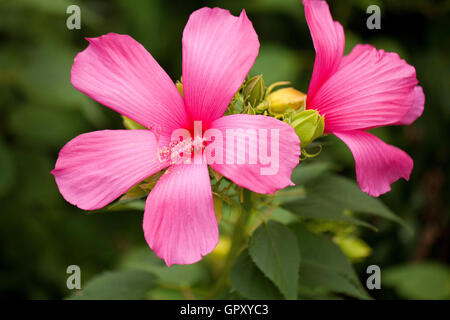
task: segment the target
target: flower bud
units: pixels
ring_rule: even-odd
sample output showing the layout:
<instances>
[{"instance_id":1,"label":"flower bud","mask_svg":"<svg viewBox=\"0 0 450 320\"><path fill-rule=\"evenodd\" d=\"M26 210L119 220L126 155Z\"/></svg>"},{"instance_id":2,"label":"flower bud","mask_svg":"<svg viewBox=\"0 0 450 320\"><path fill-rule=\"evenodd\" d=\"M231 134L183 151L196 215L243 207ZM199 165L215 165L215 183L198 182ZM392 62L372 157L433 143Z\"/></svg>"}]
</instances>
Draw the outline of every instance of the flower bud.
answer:
<instances>
[{"instance_id":1,"label":"flower bud","mask_svg":"<svg viewBox=\"0 0 450 320\"><path fill-rule=\"evenodd\" d=\"M269 108L270 113L275 114L282 114L288 111L297 110L303 110L305 107L306 98L306 94L303 93L291 87L283 88L275 91L268 96Z\"/></svg>"},{"instance_id":2,"label":"flower bud","mask_svg":"<svg viewBox=\"0 0 450 320\"><path fill-rule=\"evenodd\" d=\"M254 108L249 105L246 109L245 112L246 114L251 115L255 115L256 113L256 112L255 108Z\"/></svg>"},{"instance_id":3,"label":"flower bud","mask_svg":"<svg viewBox=\"0 0 450 320\"><path fill-rule=\"evenodd\" d=\"M246 84L243 91L244 99L244 103L245 105L249 104L254 107L254 106L258 105L263 98L264 96L265 89L264 85L264 81L261 74L250 79Z\"/></svg>"},{"instance_id":4,"label":"flower bud","mask_svg":"<svg viewBox=\"0 0 450 320\"><path fill-rule=\"evenodd\" d=\"M324 117L320 115L318 111L314 110L304 110L292 116L291 125L295 130L301 142L301 147L304 148L317 138L323 135L324 129Z\"/></svg>"}]
</instances>

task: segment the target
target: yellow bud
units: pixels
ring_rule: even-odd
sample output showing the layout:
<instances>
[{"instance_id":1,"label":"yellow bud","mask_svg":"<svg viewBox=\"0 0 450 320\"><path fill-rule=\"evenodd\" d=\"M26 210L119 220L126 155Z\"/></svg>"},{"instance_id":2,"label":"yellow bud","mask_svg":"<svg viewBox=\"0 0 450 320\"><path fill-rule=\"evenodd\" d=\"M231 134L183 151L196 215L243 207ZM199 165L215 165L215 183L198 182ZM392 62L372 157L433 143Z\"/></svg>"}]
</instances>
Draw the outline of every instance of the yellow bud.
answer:
<instances>
[{"instance_id":1,"label":"yellow bud","mask_svg":"<svg viewBox=\"0 0 450 320\"><path fill-rule=\"evenodd\" d=\"M324 117L320 115L318 111L314 110L303 110L293 116L290 124L295 130L300 139L301 143L301 147L303 148L310 144L314 140L319 137L323 135L324 129Z\"/></svg>"},{"instance_id":2,"label":"yellow bud","mask_svg":"<svg viewBox=\"0 0 450 320\"><path fill-rule=\"evenodd\" d=\"M371 254L372 250L364 241L356 237L351 236L349 237L336 237L333 239L339 246L345 254L351 261L358 262L369 256Z\"/></svg>"},{"instance_id":3,"label":"yellow bud","mask_svg":"<svg viewBox=\"0 0 450 320\"><path fill-rule=\"evenodd\" d=\"M231 247L231 240L229 237L225 236L221 236L219 241L215 249L212 251L211 256L216 257L214 258L224 259L227 255Z\"/></svg>"},{"instance_id":4,"label":"yellow bud","mask_svg":"<svg viewBox=\"0 0 450 320\"><path fill-rule=\"evenodd\" d=\"M291 87L283 88L275 91L268 96L269 108L269 112L273 114L281 114L291 110L302 110L305 108L306 98L306 94L303 93Z\"/></svg>"}]
</instances>

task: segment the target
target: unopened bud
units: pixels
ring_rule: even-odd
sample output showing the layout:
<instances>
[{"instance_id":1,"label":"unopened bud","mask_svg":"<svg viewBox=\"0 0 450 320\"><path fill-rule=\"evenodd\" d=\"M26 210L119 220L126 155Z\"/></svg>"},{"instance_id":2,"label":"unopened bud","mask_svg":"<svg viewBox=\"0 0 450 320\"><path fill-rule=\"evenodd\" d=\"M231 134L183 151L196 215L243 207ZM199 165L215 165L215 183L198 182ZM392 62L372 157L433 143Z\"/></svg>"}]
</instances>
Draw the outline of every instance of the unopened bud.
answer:
<instances>
[{"instance_id":1,"label":"unopened bud","mask_svg":"<svg viewBox=\"0 0 450 320\"><path fill-rule=\"evenodd\" d=\"M303 110L305 107L306 98L306 94L303 93L291 87L283 88L275 91L268 96L269 108L270 113L275 114L282 114L288 111L297 110Z\"/></svg>"},{"instance_id":2,"label":"unopened bud","mask_svg":"<svg viewBox=\"0 0 450 320\"><path fill-rule=\"evenodd\" d=\"M324 117L320 115L318 111L314 110L305 110L293 115L291 121L291 125L295 130L297 134L300 139L302 148L303 148L310 144L314 140L319 137L323 135L324 129Z\"/></svg>"},{"instance_id":3,"label":"unopened bud","mask_svg":"<svg viewBox=\"0 0 450 320\"><path fill-rule=\"evenodd\" d=\"M255 107L254 109L250 104L246 109L245 112L246 114L251 115L255 115L256 113Z\"/></svg>"},{"instance_id":4,"label":"unopened bud","mask_svg":"<svg viewBox=\"0 0 450 320\"><path fill-rule=\"evenodd\" d=\"M245 105L249 104L254 107L254 106L258 105L263 98L265 89L264 85L264 81L261 74L250 79L246 84L243 91L244 97L244 101Z\"/></svg>"}]
</instances>

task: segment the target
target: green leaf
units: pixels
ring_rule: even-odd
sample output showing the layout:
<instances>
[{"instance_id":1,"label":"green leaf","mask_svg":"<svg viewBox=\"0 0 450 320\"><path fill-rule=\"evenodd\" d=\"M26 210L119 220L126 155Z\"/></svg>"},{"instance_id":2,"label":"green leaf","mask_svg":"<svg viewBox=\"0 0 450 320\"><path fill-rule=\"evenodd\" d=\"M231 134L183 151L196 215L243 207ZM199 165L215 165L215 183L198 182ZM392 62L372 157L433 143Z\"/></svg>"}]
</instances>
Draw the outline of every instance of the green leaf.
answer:
<instances>
[{"instance_id":1,"label":"green leaf","mask_svg":"<svg viewBox=\"0 0 450 320\"><path fill-rule=\"evenodd\" d=\"M305 175L302 176L297 173L293 180L297 184L303 184L303 187L296 187L288 188L284 191L278 193L277 198L281 203L282 207L290 211L303 217L339 221L343 221L371 228L374 228L370 224L347 214L349 211L376 216L379 216L399 223L405 225L404 221L395 215L385 206L381 200L369 196L360 190L356 183L348 179L330 173L324 174L319 174L315 178Z\"/></svg>"},{"instance_id":2,"label":"green leaf","mask_svg":"<svg viewBox=\"0 0 450 320\"><path fill-rule=\"evenodd\" d=\"M270 220L268 223L264 223L254 232L249 244L249 253L252 259L258 267L267 277L273 281L287 299L296 299L297 295L298 270L300 262L300 256L298 247L293 233L284 225Z\"/></svg>"},{"instance_id":3,"label":"green leaf","mask_svg":"<svg viewBox=\"0 0 450 320\"><path fill-rule=\"evenodd\" d=\"M280 207L277 207L273 209L273 211L268 218L268 219L273 220L279 222L283 224L287 224L292 223L300 221L299 220L298 216L289 211L286 210Z\"/></svg>"},{"instance_id":4,"label":"green leaf","mask_svg":"<svg viewBox=\"0 0 450 320\"><path fill-rule=\"evenodd\" d=\"M112 204L106 207L105 210L118 211L124 211L131 210L144 211L145 207L145 200L122 200L124 201L119 201Z\"/></svg>"},{"instance_id":5,"label":"green leaf","mask_svg":"<svg viewBox=\"0 0 450 320\"><path fill-rule=\"evenodd\" d=\"M394 288L399 295L407 299L431 299L435 300L442 299L450 299L450 268L442 264L434 262L421 262L419 263L402 265L393 267L382 271L382 284Z\"/></svg>"},{"instance_id":6,"label":"green leaf","mask_svg":"<svg viewBox=\"0 0 450 320\"><path fill-rule=\"evenodd\" d=\"M152 273L158 278L158 282L180 286L191 286L206 283L210 278L208 270L202 262L188 265L172 265L171 267L167 267L163 260L159 259L149 248L140 248L133 251L125 257L121 266L124 269L129 269L145 271Z\"/></svg>"},{"instance_id":7,"label":"green leaf","mask_svg":"<svg viewBox=\"0 0 450 320\"><path fill-rule=\"evenodd\" d=\"M310 288L313 292L318 291L330 291L336 293L340 293L361 299L370 299L361 284L351 264L339 248L328 238L322 235L318 235L313 233L299 223L290 224L290 228L295 234L301 255L301 259L299 275L299 286L302 288Z\"/></svg>"},{"instance_id":8,"label":"green leaf","mask_svg":"<svg viewBox=\"0 0 450 320\"><path fill-rule=\"evenodd\" d=\"M303 164L298 166L293 170L291 178L293 182L297 185L303 185L309 181L323 174L328 171L332 168L332 164L327 162L317 162L315 163L307 164Z\"/></svg>"},{"instance_id":9,"label":"green leaf","mask_svg":"<svg viewBox=\"0 0 450 320\"><path fill-rule=\"evenodd\" d=\"M259 300L273 300L282 299L282 295L272 282L261 272L249 256L248 250L244 250L236 260L230 272L230 278L232 287L247 298Z\"/></svg>"},{"instance_id":10,"label":"green leaf","mask_svg":"<svg viewBox=\"0 0 450 320\"><path fill-rule=\"evenodd\" d=\"M158 287L151 290L148 295L151 300L184 300L187 298L183 292L179 290L167 288L162 288Z\"/></svg>"},{"instance_id":11,"label":"green leaf","mask_svg":"<svg viewBox=\"0 0 450 320\"><path fill-rule=\"evenodd\" d=\"M135 270L122 271L106 272L94 278L88 282L82 290L72 295L69 299L86 300L96 299L105 300L119 300L126 299L132 300L144 298L146 295L154 286L156 278L153 274L147 272Z\"/></svg>"}]
</instances>

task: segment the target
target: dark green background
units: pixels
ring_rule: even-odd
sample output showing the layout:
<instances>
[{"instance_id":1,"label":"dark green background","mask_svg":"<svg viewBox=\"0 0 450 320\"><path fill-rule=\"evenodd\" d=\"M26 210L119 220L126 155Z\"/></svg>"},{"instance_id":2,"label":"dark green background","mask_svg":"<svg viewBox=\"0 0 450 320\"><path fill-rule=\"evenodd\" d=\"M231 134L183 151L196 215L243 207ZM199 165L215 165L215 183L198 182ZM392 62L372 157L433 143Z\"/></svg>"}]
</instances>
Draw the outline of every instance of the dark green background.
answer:
<instances>
[{"instance_id":1,"label":"dark green background","mask_svg":"<svg viewBox=\"0 0 450 320\"><path fill-rule=\"evenodd\" d=\"M181 75L181 39L184 26L191 12L205 5L226 8L236 15L245 8L259 36L262 48L252 73L263 73L266 83L288 79L299 89L306 92L314 58L314 52L300 0L192 1L135 0L129 1L0 0L0 289L0 298L60 298L70 294L66 287L66 266L73 264L81 265L83 282L101 271L113 268L128 249L145 245L141 224L142 212L84 212L64 202L50 173L56 160L58 150L68 141L80 133L107 128L121 128L120 116L99 105L74 89L70 84L70 69L74 56L88 45L83 37L95 37L110 32L127 33L145 46L175 81ZM362 236L373 249L372 256L356 266L364 280L366 265L377 264L383 268L422 260L449 263L448 195L450 92L449 39L450 1L412 0L343 0L329 2L334 18L344 25L348 52L357 42L370 43L389 51L395 51L415 67L426 96L425 113L412 126L377 129L375 133L386 141L403 149L411 155L415 163L410 182L401 181L394 184L392 192L382 197L386 204L412 226L414 233L410 234L398 225L387 221L373 221L381 231L362 230ZM344 144L333 138L327 138L323 152L316 161L331 160L338 165L343 175L354 177L353 159ZM382 13L381 30L367 30L365 9L371 4L379 4ZM66 25L66 7L77 3L81 9L81 30L67 30ZM413 298L406 293L383 287L382 291L370 292L375 298Z\"/></svg>"}]
</instances>

